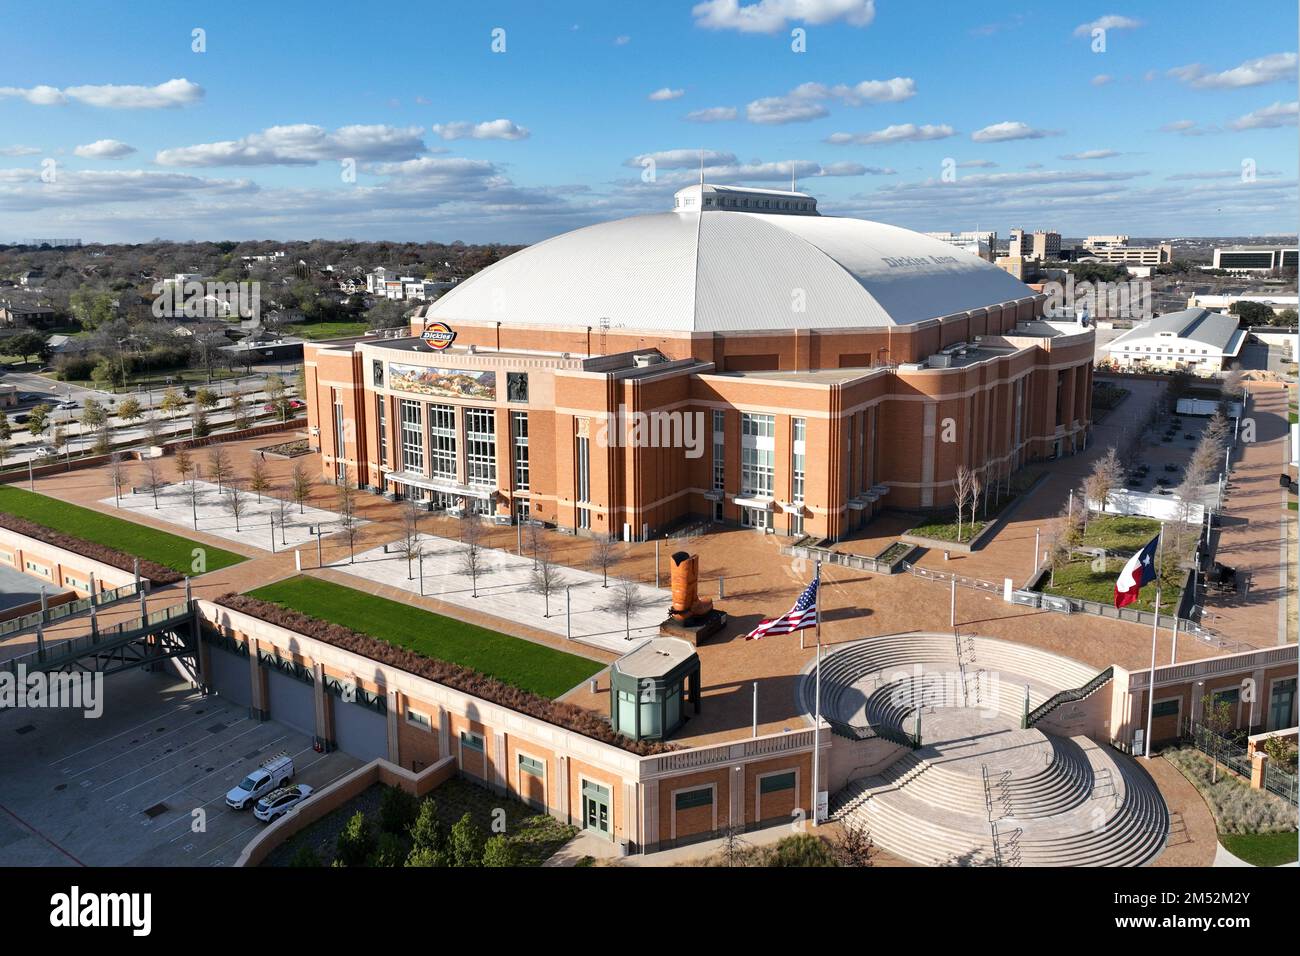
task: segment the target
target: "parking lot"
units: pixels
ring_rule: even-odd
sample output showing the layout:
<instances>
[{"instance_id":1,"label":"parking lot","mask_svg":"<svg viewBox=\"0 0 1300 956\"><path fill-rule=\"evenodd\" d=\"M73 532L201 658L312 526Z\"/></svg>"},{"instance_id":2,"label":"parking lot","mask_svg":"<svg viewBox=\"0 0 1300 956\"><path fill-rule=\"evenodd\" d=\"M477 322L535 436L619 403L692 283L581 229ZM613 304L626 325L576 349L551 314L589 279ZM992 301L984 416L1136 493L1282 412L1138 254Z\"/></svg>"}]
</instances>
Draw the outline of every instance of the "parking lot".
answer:
<instances>
[{"instance_id":1,"label":"parking lot","mask_svg":"<svg viewBox=\"0 0 1300 956\"><path fill-rule=\"evenodd\" d=\"M154 674L134 670L105 678L103 716L86 720L79 711L27 709L0 713L0 866L85 866L231 866L247 842L264 826L249 811L233 811L225 806L224 795L252 768L282 751L294 757L295 781L320 789L361 764L344 753L315 754L308 735L273 721L250 720L244 707L214 696L205 698L169 672Z\"/></svg>"}]
</instances>

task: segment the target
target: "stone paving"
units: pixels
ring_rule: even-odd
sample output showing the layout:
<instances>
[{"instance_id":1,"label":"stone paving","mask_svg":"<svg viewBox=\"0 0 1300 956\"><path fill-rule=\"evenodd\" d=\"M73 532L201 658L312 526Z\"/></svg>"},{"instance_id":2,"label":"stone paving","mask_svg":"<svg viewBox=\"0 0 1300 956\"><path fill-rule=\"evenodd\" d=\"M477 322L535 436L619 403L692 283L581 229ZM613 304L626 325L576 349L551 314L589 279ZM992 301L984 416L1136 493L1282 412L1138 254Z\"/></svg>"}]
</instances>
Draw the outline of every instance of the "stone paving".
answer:
<instances>
[{"instance_id":1,"label":"stone paving","mask_svg":"<svg viewBox=\"0 0 1300 956\"><path fill-rule=\"evenodd\" d=\"M354 563L332 565L335 571L370 582L381 582L408 592L430 596L452 605L472 605L476 610L508 622L527 622L535 627L618 654L628 653L657 634L672 602L669 591L636 583L636 606L629 617L616 605L620 594L614 582L603 588L601 575L569 567L559 568L549 601L533 584L534 560L499 548L484 550L483 566L477 575L477 598L471 576L463 568L465 545L457 540L423 534L417 540L423 559L410 563L397 545L385 545L358 554Z\"/></svg>"},{"instance_id":2,"label":"stone paving","mask_svg":"<svg viewBox=\"0 0 1300 956\"><path fill-rule=\"evenodd\" d=\"M233 542L267 551L289 550L316 540L314 529L319 528L323 535L335 535L341 530L338 512L304 506L301 511L296 503L264 493L260 496L250 491L218 486L206 481L195 481L196 498L192 500L188 483L172 483L158 490L157 498L144 488L126 490L119 500L113 495L103 499L98 503L124 511L145 513L162 522L178 526L188 532L198 531ZM241 504L241 514L237 521L229 507L230 496L238 494Z\"/></svg>"}]
</instances>

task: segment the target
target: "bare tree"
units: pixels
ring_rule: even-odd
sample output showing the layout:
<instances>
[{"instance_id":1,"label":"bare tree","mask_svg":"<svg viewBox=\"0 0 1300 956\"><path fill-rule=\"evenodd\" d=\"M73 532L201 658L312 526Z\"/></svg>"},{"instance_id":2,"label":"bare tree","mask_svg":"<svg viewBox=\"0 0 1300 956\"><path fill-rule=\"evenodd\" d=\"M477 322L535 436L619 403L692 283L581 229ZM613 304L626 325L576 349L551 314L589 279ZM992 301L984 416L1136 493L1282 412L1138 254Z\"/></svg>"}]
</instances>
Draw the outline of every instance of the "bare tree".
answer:
<instances>
[{"instance_id":1,"label":"bare tree","mask_svg":"<svg viewBox=\"0 0 1300 956\"><path fill-rule=\"evenodd\" d=\"M162 422L156 414L152 413L144 417L143 428L150 445L155 446L159 445L162 438Z\"/></svg>"},{"instance_id":2,"label":"bare tree","mask_svg":"<svg viewBox=\"0 0 1300 956\"><path fill-rule=\"evenodd\" d=\"M304 502L310 498L314 482L311 476L300 462L293 466L291 477L291 491L293 499L299 506L300 514L304 513Z\"/></svg>"},{"instance_id":3,"label":"bare tree","mask_svg":"<svg viewBox=\"0 0 1300 956\"><path fill-rule=\"evenodd\" d=\"M957 542L962 541L962 521L965 508L970 499L972 487L972 475L965 465L957 465L954 476L954 503L956 507L958 524L957 531Z\"/></svg>"},{"instance_id":4,"label":"bare tree","mask_svg":"<svg viewBox=\"0 0 1300 956\"><path fill-rule=\"evenodd\" d=\"M466 509L460 520L460 536L463 547L460 558L461 572L470 575L472 584L472 596L477 599L477 576L485 569L486 531L479 515L471 509Z\"/></svg>"},{"instance_id":5,"label":"bare tree","mask_svg":"<svg viewBox=\"0 0 1300 956\"><path fill-rule=\"evenodd\" d=\"M552 548L548 545L543 545L542 549L535 553L535 563L531 575L531 589L544 596L545 608L544 617L549 618L549 602L551 594L564 585L563 576L559 565L555 563Z\"/></svg>"},{"instance_id":6,"label":"bare tree","mask_svg":"<svg viewBox=\"0 0 1300 956\"><path fill-rule=\"evenodd\" d=\"M590 565L602 573L602 587L608 587L608 571L623 557L623 549L621 545L616 539L603 537L593 538L589 558Z\"/></svg>"},{"instance_id":7,"label":"bare tree","mask_svg":"<svg viewBox=\"0 0 1300 956\"><path fill-rule=\"evenodd\" d=\"M158 498L159 491L165 484L157 459L150 458L146 461L144 469L144 488L152 494L156 511L159 507Z\"/></svg>"},{"instance_id":8,"label":"bare tree","mask_svg":"<svg viewBox=\"0 0 1300 956\"><path fill-rule=\"evenodd\" d=\"M423 546L420 534L420 523L421 513L420 504L415 498L408 498L403 511L402 528L402 535L400 550L407 561L408 569L408 580L413 579L413 564L419 561L422 554Z\"/></svg>"},{"instance_id":9,"label":"bare tree","mask_svg":"<svg viewBox=\"0 0 1300 956\"><path fill-rule=\"evenodd\" d=\"M280 494L275 497L277 515L281 531L282 544L287 546L287 538L286 529L290 503L287 497L283 494Z\"/></svg>"},{"instance_id":10,"label":"bare tree","mask_svg":"<svg viewBox=\"0 0 1300 956\"><path fill-rule=\"evenodd\" d=\"M125 481L125 467L121 453L115 452L110 456L109 463L110 476L114 489L116 507L120 507L121 490Z\"/></svg>"},{"instance_id":11,"label":"bare tree","mask_svg":"<svg viewBox=\"0 0 1300 956\"><path fill-rule=\"evenodd\" d=\"M194 468L195 463L192 454L188 448L182 446L175 451L174 461L174 465L178 478L182 481L188 480L190 473Z\"/></svg>"},{"instance_id":12,"label":"bare tree","mask_svg":"<svg viewBox=\"0 0 1300 956\"><path fill-rule=\"evenodd\" d=\"M639 587L633 578L621 577L614 580L612 602L608 609L622 615L625 621L625 640L631 640L630 629L630 617L643 606L643 602Z\"/></svg>"},{"instance_id":13,"label":"bare tree","mask_svg":"<svg viewBox=\"0 0 1300 956\"><path fill-rule=\"evenodd\" d=\"M214 445L211 449L208 456L208 472L211 479L217 483L218 490L221 491L225 482L233 479L233 471L227 453L221 445Z\"/></svg>"},{"instance_id":14,"label":"bare tree","mask_svg":"<svg viewBox=\"0 0 1300 956\"><path fill-rule=\"evenodd\" d=\"M197 507L201 494L201 487L199 483L202 477L201 467L196 463L188 471L188 475L185 485L185 491L192 508L192 519L195 530L197 530Z\"/></svg>"},{"instance_id":15,"label":"bare tree","mask_svg":"<svg viewBox=\"0 0 1300 956\"><path fill-rule=\"evenodd\" d=\"M547 542L545 534L545 530L540 523L530 522L525 529L525 539L529 550L534 556L534 564L536 567L536 555L542 549L547 547Z\"/></svg>"},{"instance_id":16,"label":"bare tree","mask_svg":"<svg viewBox=\"0 0 1300 956\"><path fill-rule=\"evenodd\" d=\"M266 463L260 454L255 454L251 460L249 483L249 489L257 495L257 503L261 504L262 494L271 487L271 483Z\"/></svg>"},{"instance_id":17,"label":"bare tree","mask_svg":"<svg viewBox=\"0 0 1300 956\"><path fill-rule=\"evenodd\" d=\"M246 502L237 485L232 481L226 486L224 505L226 511L233 516L235 523L235 529L238 534L240 530L240 518L246 511Z\"/></svg>"},{"instance_id":18,"label":"bare tree","mask_svg":"<svg viewBox=\"0 0 1300 956\"><path fill-rule=\"evenodd\" d=\"M339 527L348 544L349 550L349 565L355 561L355 544L360 528L360 521L356 512L356 487L347 473L338 481L336 509L339 516Z\"/></svg>"},{"instance_id":19,"label":"bare tree","mask_svg":"<svg viewBox=\"0 0 1300 956\"><path fill-rule=\"evenodd\" d=\"M973 536L977 508L981 499L981 493L983 489L983 483L981 477L976 473L972 473L970 481L971 504L970 505L970 531Z\"/></svg>"}]
</instances>

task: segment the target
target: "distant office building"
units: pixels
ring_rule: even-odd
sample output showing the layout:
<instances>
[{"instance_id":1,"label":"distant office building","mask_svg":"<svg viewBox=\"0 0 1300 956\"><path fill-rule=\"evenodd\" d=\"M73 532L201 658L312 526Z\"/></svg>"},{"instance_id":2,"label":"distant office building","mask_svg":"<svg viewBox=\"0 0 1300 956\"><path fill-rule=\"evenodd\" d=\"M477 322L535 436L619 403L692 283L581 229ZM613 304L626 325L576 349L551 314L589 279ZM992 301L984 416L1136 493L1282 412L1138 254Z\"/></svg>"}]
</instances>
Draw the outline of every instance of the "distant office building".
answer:
<instances>
[{"instance_id":1,"label":"distant office building","mask_svg":"<svg viewBox=\"0 0 1300 956\"><path fill-rule=\"evenodd\" d=\"M1297 247L1283 248L1263 246L1236 246L1228 248L1215 248L1212 267L1232 272L1269 272L1277 270L1297 268Z\"/></svg>"},{"instance_id":2,"label":"distant office building","mask_svg":"<svg viewBox=\"0 0 1300 956\"><path fill-rule=\"evenodd\" d=\"M1058 259L1061 248L1061 238L1059 232L1041 231L1027 234L1022 228L1011 229L1008 252L1008 257L1021 257L1028 260L1041 261Z\"/></svg>"},{"instance_id":3,"label":"distant office building","mask_svg":"<svg viewBox=\"0 0 1300 956\"><path fill-rule=\"evenodd\" d=\"M1020 281L1028 283L1040 277L1041 273L1038 263L1021 256L1008 256L997 256L994 263L998 267Z\"/></svg>"},{"instance_id":4,"label":"distant office building","mask_svg":"<svg viewBox=\"0 0 1300 956\"><path fill-rule=\"evenodd\" d=\"M963 231L961 232L929 232L924 235L964 250L989 262L993 262L996 253L997 237L996 231Z\"/></svg>"},{"instance_id":5,"label":"distant office building","mask_svg":"<svg viewBox=\"0 0 1300 956\"><path fill-rule=\"evenodd\" d=\"M1149 247L1139 247L1124 245L1109 245L1098 248L1088 247L1087 256L1104 263L1143 266L1156 266L1173 262L1173 246L1167 243L1162 243L1157 246Z\"/></svg>"},{"instance_id":6,"label":"distant office building","mask_svg":"<svg viewBox=\"0 0 1300 956\"><path fill-rule=\"evenodd\" d=\"M1236 302L1249 301L1267 305L1277 314L1289 308L1293 310L1300 308L1300 296L1292 295L1282 295L1261 292L1235 295L1194 294L1188 298L1188 307L1198 307L1227 312Z\"/></svg>"},{"instance_id":7,"label":"distant office building","mask_svg":"<svg viewBox=\"0 0 1300 956\"><path fill-rule=\"evenodd\" d=\"M1084 247L1091 250L1097 250L1126 247L1129 243L1129 235L1102 235L1085 237Z\"/></svg>"}]
</instances>

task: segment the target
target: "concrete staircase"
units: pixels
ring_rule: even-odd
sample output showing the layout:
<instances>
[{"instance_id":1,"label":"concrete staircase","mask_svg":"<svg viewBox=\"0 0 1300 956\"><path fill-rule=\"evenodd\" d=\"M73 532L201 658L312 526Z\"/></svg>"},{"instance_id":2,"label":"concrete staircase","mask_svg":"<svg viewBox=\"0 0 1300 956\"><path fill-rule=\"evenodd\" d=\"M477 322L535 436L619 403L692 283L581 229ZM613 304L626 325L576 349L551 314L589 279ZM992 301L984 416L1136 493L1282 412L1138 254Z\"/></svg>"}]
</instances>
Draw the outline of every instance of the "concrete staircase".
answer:
<instances>
[{"instance_id":1,"label":"concrete staircase","mask_svg":"<svg viewBox=\"0 0 1300 956\"><path fill-rule=\"evenodd\" d=\"M852 781L832 799L831 816L865 829L879 847L920 865L1033 866L1134 866L1147 864L1163 850L1170 825L1168 811L1151 778L1131 758L1084 736L1059 736L1020 726L1027 688L1030 709L1063 690L1084 686L1097 674L1092 667L1041 650L994 639L942 634L907 634L866 640L836 649L822 663L822 713L850 726L911 732L921 717L921 743L879 774ZM800 693L811 711L811 680L805 680Z\"/></svg>"}]
</instances>

